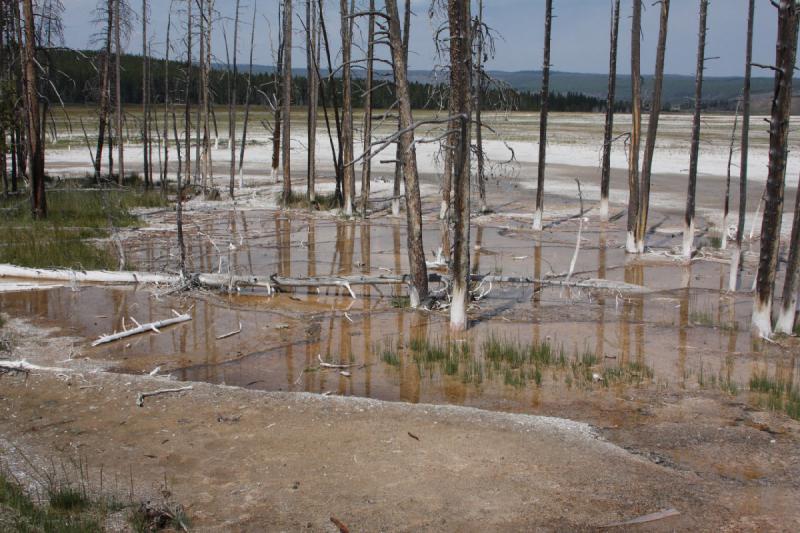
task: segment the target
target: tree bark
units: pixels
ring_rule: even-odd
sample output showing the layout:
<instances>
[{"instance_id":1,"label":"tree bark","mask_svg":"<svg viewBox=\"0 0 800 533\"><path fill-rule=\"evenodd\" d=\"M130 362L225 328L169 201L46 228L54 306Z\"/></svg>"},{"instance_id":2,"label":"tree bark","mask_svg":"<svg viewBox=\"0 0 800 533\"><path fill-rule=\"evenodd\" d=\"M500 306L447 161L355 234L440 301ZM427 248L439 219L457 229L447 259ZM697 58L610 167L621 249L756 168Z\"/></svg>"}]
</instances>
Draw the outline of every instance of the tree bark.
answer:
<instances>
[{"instance_id":1,"label":"tree bark","mask_svg":"<svg viewBox=\"0 0 800 533\"><path fill-rule=\"evenodd\" d=\"M605 121L601 178L601 193L600 216L603 221L608 221L608 202L610 186L610 162L611 158L614 112L616 88L617 62L617 57L619 26L620 0L615 0L612 10L612 21L610 33L609 71Z\"/></svg>"},{"instance_id":2,"label":"tree bark","mask_svg":"<svg viewBox=\"0 0 800 533\"><path fill-rule=\"evenodd\" d=\"M661 0L660 23L654 79L654 86L649 120L642 167L639 207L635 235L635 245L637 253L644 253L644 242L647 229L652 163L661 108L666 42L668 27L670 0Z\"/></svg>"},{"instance_id":3,"label":"tree bark","mask_svg":"<svg viewBox=\"0 0 800 533\"><path fill-rule=\"evenodd\" d=\"M191 180L192 175L191 166L191 132L192 128L191 121L191 100L190 96L192 63L192 6L195 0L187 0L187 48L186 71L186 81L184 105L184 135L185 139L184 144L185 174L187 182ZM183 194L183 189L179 186L178 191L179 196Z\"/></svg>"},{"instance_id":4,"label":"tree bark","mask_svg":"<svg viewBox=\"0 0 800 533\"><path fill-rule=\"evenodd\" d=\"M484 40L485 38L483 24L483 0L478 0L478 15L476 21L476 27L473 35L473 39L477 39L476 52L475 79L473 80L475 95L474 113L475 117L475 136L477 156L477 180L480 204L480 213L487 213L489 210L486 197L485 156L483 148L482 131L483 80L483 70Z\"/></svg>"},{"instance_id":5,"label":"tree bark","mask_svg":"<svg viewBox=\"0 0 800 533\"><path fill-rule=\"evenodd\" d=\"M795 328L798 296L798 289L800 289L800 180L798 180L798 193L796 193L792 232L788 247L789 251L782 296L782 304L778 314L775 331L779 333L792 334Z\"/></svg>"},{"instance_id":6,"label":"tree bark","mask_svg":"<svg viewBox=\"0 0 800 533\"><path fill-rule=\"evenodd\" d=\"M169 122L170 100L169 73L171 13L171 9L168 13L168 17L166 33L165 59L164 66L164 109L163 132L164 147L163 168L163 176L161 184L161 195L166 198L167 192L169 153Z\"/></svg>"},{"instance_id":7,"label":"tree bark","mask_svg":"<svg viewBox=\"0 0 800 533\"><path fill-rule=\"evenodd\" d=\"M283 140L282 147L283 179L283 203L285 207L289 200L292 192L291 181L291 121L292 85L292 0L284 0L283 35L284 42L283 49L282 106L282 136Z\"/></svg>"},{"instance_id":8,"label":"tree bark","mask_svg":"<svg viewBox=\"0 0 800 533\"><path fill-rule=\"evenodd\" d=\"M142 0L142 60L143 64L142 89L142 130L143 152L143 170L145 186L150 189L152 178L149 163L149 124L148 126L149 113L148 104L149 106L148 65L147 24L147 0Z\"/></svg>"},{"instance_id":9,"label":"tree bark","mask_svg":"<svg viewBox=\"0 0 800 533\"><path fill-rule=\"evenodd\" d=\"M414 131L411 127L413 122L412 118L407 77L406 53L403 47L397 4L397 0L386 0L386 8L389 19L389 33L395 82L396 98L399 103L400 129L404 132L401 138L403 165L407 221L407 245L413 289L412 298L418 301L428 296L428 281L422 236L421 203L414 143Z\"/></svg>"},{"instance_id":10,"label":"tree bark","mask_svg":"<svg viewBox=\"0 0 800 533\"><path fill-rule=\"evenodd\" d=\"M639 208L638 204L639 198L639 154L641 138L641 69L640 52L641 30L641 0L633 0L633 9L631 33L631 82L632 88L631 109L632 121L628 159L628 181L629 189L626 246L626 253L636 253L635 229Z\"/></svg>"},{"instance_id":11,"label":"tree bark","mask_svg":"<svg viewBox=\"0 0 800 533\"><path fill-rule=\"evenodd\" d=\"M114 18L114 0L108 0L106 9L107 11L107 19L105 47L102 59L102 67L99 109L99 122L96 155L94 159L95 171L95 179L99 182L101 174L102 156L106 132L106 128L111 126L108 123L108 118L110 113L109 96L112 31Z\"/></svg>"},{"instance_id":12,"label":"tree bark","mask_svg":"<svg viewBox=\"0 0 800 533\"><path fill-rule=\"evenodd\" d=\"M125 170L124 163L123 116L121 89L121 56L122 52L121 45L121 15L120 4L121 0L115 0L114 10L115 24L115 81L116 115L116 131L118 155L117 159L118 171L118 181L121 186L124 181L124 174Z\"/></svg>"},{"instance_id":13,"label":"tree bark","mask_svg":"<svg viewBox=\"0 0 800 533\"><path fill-rule=\"evenodd\" d=\"M800 6L793 0L780 0L778 11L778 33L776 46L775 79L774 93L769 124L770 144L768 174L766 190L767 193L761 230L761 245L754 300L752 323L755 330L763 337L769 337L772 332L772 322L771 315L774 285L778 259L784 192L784 186L788 146L789 123L792 97L792 83L795 64L798 33L798 17Z\"/></svg>"},{"instance_id":14,"label":"tree bark","mask_svg":"<svg viewBox=\"0 0 800 533\"><path fill-rule=\"evenodd\" d=\"M362 164L361 205L363 218L367 218L367 210L370 191L371 173L371 151L370 147L372 140L372 101L373 79L374 48L375 28L375 0L369 0L369 9L367 55L364 106L364 114L363 137L364 150L367 154Z\"/></svg>"},{"instance_id":15,"label":"tree bark","mask_svg":"<svg viewBox=\"0 0 800 533\"><path fill-rule=\"evenodd\" d=\"M276 180L280 164L281 142L281 113L282 109L281 100L281 95L282 85L281 81L283 74L283 52L284 40L283 38L282 7L279 11L279 29L277 58L274 79L275 88L273 129L272 134L272 151L271 174L272 179Z\"/></svg>"},{"instance_id":16,"label":"tree bark","mask_svg":"<svg viewBox=\"0 0 800 533\"><path fill-rule=\"evenodd\" d=\"M235 177L236 163L236 128L237 84L238 72L237 57L239 16L240 0L236 0L234 27L234 34L232 46L232 62L229 68L229 74L230 78L228 83L229 95L228 109L229 131L228 146L230 154L229 177L229 197L234 198Z\"/></svg>"},{"instance_id":17,"label":"tree bark","mask_svg":"<svg viewBox=\"0 0 800 533\"><path fill-rule=\"evenodd\" d=\"M448 0L448 13L450 32L450 97L453 102L453 111L458 117L458 131L453 159L454 171L453 189L454 193L454 229L453 252L451 266L453 281L450 311L450 328L456 332L468 329L467 308L469 298L470 254L470 177L471 85L470 81L471 75L472 42L470 34L471 20L469 3L456 0ZM552 0L547 0L548 9Z\"/></svg>"},{"instance_id":18,"label":"tree bark","mask_svg":"<svg viewBox=\"0 0 800 533\"><path fill-rule=\"evenodd\" d=\"M545 27L544 50L541 96L539 143L537 178L536 207L532 226L534 231L541 231L543 214L547 134L547 125L549 106L550 53L552 18L552 0L546 0L545 11Z\"/></svg>"},{"instance_id":19,"label":"tree bark","mask_svg":"<svg viewBox=\"0 0 800 533\"><path fill-rule=\"evenodd\" d=\"M243 165L250 111L251 91L254 42L256 16L256 9L254 6L251 31L251 35L249 59L247 85L245 97L245 111L243 124L242 139L240 147L239 162L239 184L240 188L244 188Z\"/></svg>"},{"instance_id":20,"label":"tree bark","mask_svg":"<svg viewBox=\"0 0 800 533\"><path fill-rule=\"evenodd\" d=\"M727 248L728 234L728 221L730 210L730 190L732 170L736 131L737 131L740 105L738 101L735 110L734 120L729 147L729 156L727 165L725 193L724 200L722 221L721 222L720 249L724 250Z\"/></svg>"},{"instance_id":21,"label":"tree bark","mask_svg":"<svg viewBox=\"0 0 800 533\"><path fill-rule=\"evenodd\" d=\"M396 147L395 170L393 192L393 197L391 207L393 216L398 216L400 212L400 197L401 193L400 186L403 173L402 167L404 159L403 152L406 148L402 145L402 139L399 139ZM410 39L410 30L411 4L410 0L406 0L404 7L404 18L402 38L402 42L404 58L404 63L406 66L406 78L407 76L408 50Z\"/></svg>"},{"instance_id":22,"label":"tree bark","mask_svg":"<svg viewBox=\"0 0 800 533\"><path fill-rule=\"evenodd\" d=\"M23 0L23 11L25 34L25 47L24 51L25 69L24 83L25 89L25 102L27 109L28 145L28 154L31 184L31 198L32 214L34 219L43 219L47 217L47 206L45 193L44 170L44 153L45 149L42 134L41 121L37 86L38 86L35 55L36 49L34 18L32 0Z\"/></svg>"},{"instance_id":23,"label":"tree bark","mask_svg":"<svg viewBox=\"0 0 800 533\"><path fill-rule=\"evenodd\" d=\"M705 48L707 25L707 14L708 0L700 0L700 23L697 54L697 66L695 84L693 126L690 153L689 180L684 225L684 230L682 251L683 255L687 260L691 258L694 241L695 226L694 225L697 172L699 153L703 82L705 55Z\"/></svg>"},{"instance_id":24,"label":"tree bark","mask_svg":"<svg viewBox=\"0 0 800 533\"><path fill-rule=\"evenodd\" d=\"M354 156L353 137L352 83L351 78L352 20L350 16L350 8L347 0L340 0L340 8L342 43L342 83L343 91L342 114L342 142L343 174L343 212L345 216L352 216L355 191L355 169L353 163Z\"/></svg>"},{"instance_id":25,"label":"tree bark","mask_svg":"<svg viewBox=\"0 0 800 533\"><path fill-rule=\"evenodd\" d=\"M751 97L752 50L753 42L754 8L755 0L749 0L746 43L745 73L742 100L742 123L739 177L739 206L736 239L731 254L731 268L729 278L729 291L735 291L739 289L742 266L742 244L744 235L747 204L747 183Z\"/></svg>"}]
</instances>

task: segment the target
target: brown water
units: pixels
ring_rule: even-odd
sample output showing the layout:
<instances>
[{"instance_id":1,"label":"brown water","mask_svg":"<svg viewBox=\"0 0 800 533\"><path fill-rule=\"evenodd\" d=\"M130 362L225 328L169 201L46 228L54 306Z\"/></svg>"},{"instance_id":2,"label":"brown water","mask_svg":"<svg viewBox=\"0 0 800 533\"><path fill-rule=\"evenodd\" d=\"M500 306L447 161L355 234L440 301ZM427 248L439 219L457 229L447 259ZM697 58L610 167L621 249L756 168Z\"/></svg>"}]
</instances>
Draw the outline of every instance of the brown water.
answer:
<instances>
[{"instance_id":1,"label":"brown water","mask_svg":"<svg viewBox=\"0 0 800 533\"><path fill-rule=\"evenodd\" d=\"M445 313L404 309L404 288L356 286L357 300L342 289L302 290L270 297L247 289L231 295L201 292L177 297L141 289L86 286L0 296L0 311L63 327L67 332L90 339L134 323L165 319L173 309L191 312L192 322L95 348L83 344L80 356L105 361L119 372L148 372L157 367L181 380L197 380L267 390L308 391L412 402L461 404L509 411L573 415L577 412L613 424L622 400L643 399L684 391L698 391L763 406L767 399L747 392L750 379L763 373L795 384L800 380L793 351L755 341L749 333L750 296L723 293L728 266L705 261L686 266L669 261L643 263L625 258L621 226L611 224L603 228L583 229L576 278L598 277L646 285L653 293L637 296L551 287L497 286L471 310L472 329L464 336L450 337ZM288 276L336 274L407 272L404 221L387 218L356 222L269 211L195 214L187 228L187 252L191 271L278 274ZM566 221L535 238L519 222L501 220L473 229L473 272L540 277L565 271L574 250L578 221ZM129 256L142 268L158 270L175 264L174 234L147 230L129 241ZM425 226L425 243L439 242L438 223ZM552 354L519 360L519 350L529 353L533 345ZM678 241L669 235L654 235L651 240L663 247ZM345 370L320 368L319 361L349 365ZM240 328L241 332L223 339L217 338Z\"/></svg>"}]
</instances>

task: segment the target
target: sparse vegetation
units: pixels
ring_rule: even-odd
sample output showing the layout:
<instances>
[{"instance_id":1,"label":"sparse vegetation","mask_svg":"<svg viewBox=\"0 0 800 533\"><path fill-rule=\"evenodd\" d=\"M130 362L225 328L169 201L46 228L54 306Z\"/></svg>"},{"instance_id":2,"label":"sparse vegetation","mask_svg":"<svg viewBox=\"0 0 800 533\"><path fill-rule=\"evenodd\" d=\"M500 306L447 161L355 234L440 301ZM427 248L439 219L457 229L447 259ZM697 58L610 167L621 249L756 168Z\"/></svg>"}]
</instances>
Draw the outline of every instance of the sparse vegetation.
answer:
<instances>
[{"instance_id":1,"label":"sparse vegetation","mask_svg":"<svg viewBox=\"0 0 800 533\"><path fill-rule=\"evenodd\" d=\"M790 417L794 419L800 419L800 388L791 381L778 377L771 377L765 372L756 372L751 376L749 384L750 391L760 393L765 395L766 405L768 409L776 411L782 411Z\"/></svg>"},{"instance_id":2,"label":"sparse vegetation","mask_svg":"<svg viewBox=\"0 0 800 533\"><path fill-rule=\"evenodd\" d=\"M323 194L317 193L313 202L314 209L322 211L326 211L334 209L338 206L335 193ZM289 195L286 203L286 207L296 209L309 208L308 198L305 192L298 192L292 191ZM276 200L280 205L283 201L282 192L277 195Z\"/></svg>"}]
</instances>

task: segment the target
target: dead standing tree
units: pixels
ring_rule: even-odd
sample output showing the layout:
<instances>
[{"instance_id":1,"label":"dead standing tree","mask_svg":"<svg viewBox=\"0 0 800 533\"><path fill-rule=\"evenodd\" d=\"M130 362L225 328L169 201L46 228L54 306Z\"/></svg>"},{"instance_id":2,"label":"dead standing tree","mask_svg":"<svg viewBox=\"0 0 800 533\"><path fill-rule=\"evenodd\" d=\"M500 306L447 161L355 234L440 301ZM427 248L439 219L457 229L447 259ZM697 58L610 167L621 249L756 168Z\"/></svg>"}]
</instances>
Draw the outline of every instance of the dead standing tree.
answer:
<instances>
[{"instance_id":1,"label":"dead standing tree","mask_svg":"<svg viewBox=\"0 0 800 533\"><path fill-rule=\"evenodd\" d=\"M28 161L31 183L31 205L33 218L38 219L47 218L47 205L45 191L44 160L45 149L40 119L38 88L36 64L36 36L32 0L23 0L24 51L24 75L23 79L25 99L25 105L27 112Z\"/></svg>"},{"instance_id":2,"label":"dead standing tree","mask_svg":"<svg viewBox=\"0 0 800 533\"><path fill-rule=\"evenodd\" d=\"M782 296L782 304L777 316L775 331L779 333L792 334L795 330L798 296L798 289L800 289L800 193L796 195L792 231L788 247L789 251ZM800 179L797 186L800 192Z\"/></svg>"},{"instance_id":3,"label":"dead standing tree","mask_svg":"<svg viewBox=\"0 0 800 533\"><path fill-rule=\"evenodd\" d=\"M256 19L257 9L254 5L251 29L250 50L249 55L248 72L245 96L245 110L242 131L242 139L240 145L239 162L238 166L239 178L239 187L244 188L244 173L243 168L245 148L246 148L247 134L250 113L252 84L253 57L254 47Z\"/></svg>"},{"instance_id":4,"label":"dead standing tree","mask_svg":"<svg viewBox=\"0 0 800 533\"><path fill-rule=\"evenodd\" d=\"M608 221L608 203L610 184L610 165L616 88L617 62L617 57L619 25L620 0L615 0L612 9L612 21L610 35L609 71L605 121L601 177L601 191L600 218L604 221Z\"/></svg>"},{"instance_id":5,"label":"dead standing tree","mask_svg":"<svg viewBox=\"0 0 800 533\"><path fill-rule=\"evenodd\" d=\"M150 169L149 136L149 90L148 67L147 17L147 0L142 0L142 12L141 16L142 26L142 61L143 65L142 72L142 130L143 152L143 170L145 185L149 188L152 184L152 174Z\"/></svg>"},{"instance_id":6,"label":"dead standing tree","mask_svg":"<svg viewBox=\"0 0 800 533\"><path fill-rule=\"evenodd\" d=\"M362 164L361 197L362 218L366 218L368 210L371 176L371 170L370 145L372 141L372 102L373 80L374 52L375 24L375 0L369 0L368 35L366 61L366 74L364 94L363 142L367 155Z\"/></svg>"},{"instance_id":7,"label":"dead standing tree","mask_svg":"<svg viewBox=\"0 0 800 533\"><path fill-rule=\"evenodd\" d=\"M670 0L661 0L660 23L654 78L654 84L647 135L643 157L639 203L635 231L635 246L637 253L644 253L644 242L647 229L652 164L655 148L661 105L667 32L669 15Z\"/></svg>"},{"instance_id":8,"label":"dead standing tree","mask_svg":"<svg viewBox=\"0 0 800 533\"><path fill-rule=\"evenodd\" d=\"M701 119L703 82L707 25L707 16L708 0L700 0L700 24L698 37L697 60L694 101L694 111L690 152L689 178L686 209L685 213L682 252L683 257L687 260L691 258L694 243L695 223L696 185L697 180Z\"/></svg>"},{"instance_id":9,"label":"dead standing tree","mask_svg":"<svg viewBox=\"0 0 800 533\"><path fill-rule=\"evenodd\" d=\"M639 198L639 156L641 137L641 64L640 55L641 33L641 0L633 0L633 6L631 33L631 85L632 89L631 108L632 122L630 136L630 143L628 157L628 181L629 191L627 221L626 253L636 253L635 231L639 208L638 204Z\"/></svg>"},{"instance_id":10,"label":"dead standing tree","mask_svg":"<svg viewBox=\"0 0 800 533\"><path fill-rule=\"evenodd\" d=\"M545 9L545 26L544 49L541 95L540 102L540 117L539 148L537 174L536 207L534 214L532 227L534 231L542 231L542 226L544 199L544 190L547 135L547 125L549 105L550 54L552 19L552 0L546 0Z\"/></svg>"},{"instance_id":11,"label":"dead standing tree","mask_svg":"<svg viewBox=\"0 0 800 533\"><path fill-rule=\"evenodd\" d=\"M307 137L308 151L307 174L307 199L310 206L316 199L316 186L315 181L316 175L316 133L320 83L318 74L319 52L319 33L318 10L314 3L318 0L306 0L306 39L308 90Z\"/></svg>"},{"instance_id":12,"label":"dead standing tree","mask_svg":"<svg viewBox=\"0 0 800 533\"><path fill-rule=\"evenodd\" d=\"M386 9L389 20L389 37L395 83L396 99L398 103L400 126L400 141L402 148L402 163L405 191L407 222L407 244L412 285L410 291L413 306L428 295L428 280L422 235L421 203L414 137L415 136L411 110L406 61L407 52L404 48L397 5L397 0L386 0Z\"/></svg>"},{"instance_id":13,"label":"dead standing tree","mask_svg":"<svg viewBox=\"0 0 800 533\"><path fill-rule=\"evenodd\" d=\"M351 59L353 20L351 16L352 6L352 0L348 7L348 0L340 0L341 31L342 37L342 126L341 130L342 156L344 164L343 185L343 215L352 217L355 194L355 168L352 162L354 158L353 137L352 83L351 76Z\"/></svg>"},{"instance_id":14,"label":"dead standing tree","mask_svg":"<svg viewBox=\"0 0 800 533\"><path fill-rule=\"evenodd\" d=\"M400 185L403 174L402 167L404 159L402 153L405 149L402 144L402 137L396 146L395 171L393 193L393 197L391 205L392 214L397 217L400 212ZM410 34L411 0L406 0L404 8L404 18L402 34L402 49L404 56L404 63L406 70L405 76L407 77L408 53L410 38Z\"/></svg>"},{"instance_id":15,"label":"dead standing tree","mask_svg":"<svg viewBox=\"0 0 800 533\"><path fill-rule=\"evenodd\" d=\"M228 115L229 127L228 146L230 154L229 175L229 197L234 198L235 177L236 165L236 125L237 87L238 70L237 65L238 32L240 5L240 0L236 0L234 24L234 32L232 46L232 60L229 65L228 98Z\"/></svg>"},{"instance_id":16,"label":"dead standing tree","mask_svg":"<svg viewBox=\"0 0 800 533\"><path fill-rule=\"evenodd\" d=\"M483 84L484 80L483 63L486 43L483 28L483 0L478 0L478 12L473 33L473 38L476 42L475 55L475 70L473 79L476 152L477 158L477 180L480 203L480 212L486 214L489 210L486 197L485 156L483 148L483 139L482 134L483 124L481 115L483 102Z\"/></svg>"},{"instance_id":17,"label":"dead standing tree","mask_svg":"<svg viewBox=\"0 0 800 533\"><path fill-rule=\"evenodd\" d=\"M123 114L121 90L121 56L122 52L121 41L122 12L121 5L122 0L115 0L114 9L114 17L115 21L114 28L115 54L115 93L116 115L116 131L118 154L118 181L121 186L123 184L125 167L124 166L124 151L123 124Z\"/></svg>"},{"instance_id":18,"label":"dead standing tree","mask_svg":"<svg viewBox=\"0 0 800 533\"><path fill-rule=\"evenodd\" d=\"M292 79L292 57L292 0L284 0L283 29L283 59L282 92L281 104L282 108L282 152L283 174L282 201L285 208L288 203L292 194L291 177L291 125Z\"/></svg>"},{"instance_id":19,"label":"dead standing tree","mask_svg":"<svg viewBox=\"0 0 800 533\"><path fill-rule=\"evenodd\" d=\"M794 0L781 0L777 3L778 17L778 31L776 47L776 64L771 67L775 73L774 93L769 124L770 150L765 205L761 233L761 244L752 318L752 327L763 337L768 338L772 332L772 311L773 295L779 251L784 192L786 165L788 154L788 140L792 93L792 83L795 67L798 33L798 18L800 14L800 5Z\"/></svg>"},{"instance_id":20,"label":"dead standing tree","mask_svg":"<svg viewBox=\"0 0 800 533\"><path fill-rule=\"evenodd\" d=\"M112 31L114 24L114 0L103 0L104 8L98 8L98 12L105 15L106 21L106 25L104 47L101 57L101 80L99 98L99 122L96 153L94 159L95 179L99 181L101 173L102 158L106 132L106 128L110 128L109 120L110 110L110 106L109 102L110 96L110 67L112 43Z\"/></svg>"},{"instance_id":21,"label":"dead standing tree","mask_svg":"<svg viewBox=\"0 0 800 533\"><path fill-rule=\"evenodd\" d=\"M742 96L742 124L740 158L739 206L736 237L731 252L731 265L729 279L729 290L734 291L738 290L741 277L742 257L742 247L745 225L747 202L747 184L751 93L752 51L753 41L754 8L755 0L749 0L748 9L744 86Z\"/></svg>"},{"instance_id":22,"label":"dead standing tree","mask_svg":"<svg viewBox=\"0 0 800 533\"><path fill-rule=\"evenodd\" d=\"M469 3L458 0L448 0L448 14L450 34L450 97L452 101L451 109L457 117L458 129L453 157L454 227L454 239L451 269L453 277L452 298L450 309L450 328L457 331L467 329L467 306L469 298L470 226L470 176L471 84L470 80L472 71L471 63L472 51L470 32L470 12ZM549 14L551 0L547 0Z\"/></svg>"}]
</instances>

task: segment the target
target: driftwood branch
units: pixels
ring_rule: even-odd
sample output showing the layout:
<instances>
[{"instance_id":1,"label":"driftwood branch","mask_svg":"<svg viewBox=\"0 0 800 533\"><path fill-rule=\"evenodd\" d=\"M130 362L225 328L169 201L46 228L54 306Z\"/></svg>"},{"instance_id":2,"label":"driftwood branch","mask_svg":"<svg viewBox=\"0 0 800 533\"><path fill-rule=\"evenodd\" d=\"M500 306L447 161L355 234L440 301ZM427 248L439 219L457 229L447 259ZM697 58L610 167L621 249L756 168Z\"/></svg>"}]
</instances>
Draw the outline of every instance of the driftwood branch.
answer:
<instances>
[{"instance_id":1,"label":"driftwood branch","mask_svg":"<svg viewBox=\"0 0 800 533\"><path fill-rule=\"evenodd\" d=\"M192 386L187 386L185 387L169 389L162 389L154 391L146 392L140 392L137 397L136 402L137 407L143 407L145 398L164 394L177 393L194 389Z\"/></svg>"},{"instance_id":2,"label":"driftwood branch","mask_svg":"<svg viewBox=\"0 0 800 533\"><path fill-rule=\"evenodd\" d=\"M175 317L145 324L140 324L132 319L137 325L135 328L117 333L102 336L91 344L93 347L150 331L160 334L160 328L188 321L193 318L187 314L179 314L173 311L176 315Z\"/></svg>"}]
</instances>

